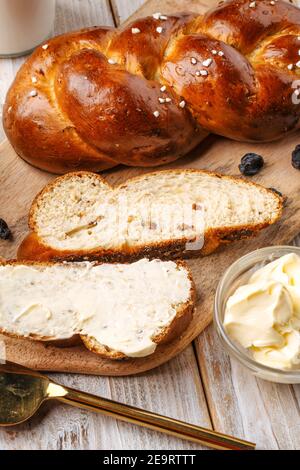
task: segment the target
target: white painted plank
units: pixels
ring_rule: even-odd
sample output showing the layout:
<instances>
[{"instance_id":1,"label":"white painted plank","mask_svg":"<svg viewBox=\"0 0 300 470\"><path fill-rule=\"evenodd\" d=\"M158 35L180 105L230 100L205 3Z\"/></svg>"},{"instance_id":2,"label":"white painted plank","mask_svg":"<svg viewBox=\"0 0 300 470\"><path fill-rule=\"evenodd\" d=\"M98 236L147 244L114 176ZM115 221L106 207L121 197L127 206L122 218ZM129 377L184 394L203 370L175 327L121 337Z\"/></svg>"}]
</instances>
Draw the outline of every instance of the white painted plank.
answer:
<instances>
[{"instance_id":1,"label":"white painted plank","mask_svg":"<svg viewBox=\"0 0 300 470\"><path fill-rule=\"evenodd\" d=\"M60 404L56 405L47 404L29 423L10 430L0 430L0 449L112 449L125 449L129 450L142 449L172 449L176 450L191 449L200 449L197 445L125 423L118 422L113 419ZM51 377L66 385L110 398L159 413L206 427L211 426L193 349L191 345L186 351L169 363L141 376L120 378L96 377L89 377L77 375L65 375L51 374Z\"/></svg>"},{"instance_id":2,"label":"white painted plank","mask_svg":"<svg viewBox=\"0 0 300 470\"><path fill-rule=\"evenodd\" d=\"M140 7L141 7L144 2L144 0L111 0L111 4L114 12L114 16L116 21L117 26L118 25L124 21L130 16Z\"/></svg>"},{"instance_id":3,"label":"white painted plank","mask_svg":"<svg viewBox=\"0 0 300 470\"><path fill-rule=\"evenodd\" d=\"M300 449L300 440L299 387L270 383L256 378L234 359L230 359L224 350L212 326L209 326L196 341L196 347L203 381L214 427L222 432L235 435L257 443L257 449Z\"/></svg>"},{"instance_id":4,"label":"white painted plank","mask_svg":"<svg viewBox=\"0 0 300 470\"><path fill-rule=\"evenodd\" d=\"M108 0L57 0L56 24L54 30L55 34L63 33L72 29L77 29L97 25L113 25L113 17Z\"/></svg>"},{"instance_id":5,"label":"white painted plank","mask_svg":"<svg viewBox=\"0 0 300 470\"><path fill-rule=\"evenodd\" d=\"M269 425L266 413L262 413L263 409L260 404L256 389L250 376L246 377L248 382L244 391L240 386L239 376L235 373L231 362L225 353L212 327L208 327L205 331L196 341L196 347L199 359L203 381L214 427L220 431L256 442L259 441L259 446L263 448L268 447L276 447L276 442L269 431L268 427ZM256 424L257 415L256 411L251 422L253 410L260 410L260 417L263 421L263 430L260 423ZM242 407L245 400L246 406Z\"/></svg>"}]
</instances>

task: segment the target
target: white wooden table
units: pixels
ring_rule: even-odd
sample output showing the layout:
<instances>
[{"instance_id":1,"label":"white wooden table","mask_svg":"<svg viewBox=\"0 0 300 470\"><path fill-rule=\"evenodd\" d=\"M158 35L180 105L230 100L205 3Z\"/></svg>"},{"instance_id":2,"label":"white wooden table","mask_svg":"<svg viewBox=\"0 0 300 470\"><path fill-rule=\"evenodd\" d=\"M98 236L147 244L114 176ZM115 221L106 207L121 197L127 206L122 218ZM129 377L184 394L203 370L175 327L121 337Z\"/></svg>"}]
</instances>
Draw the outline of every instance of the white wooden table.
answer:
<instances>
[{"instance_id":1,"label":"white wooden table","mask_svg":"<svg viewBox=\"0 0 300 470\"><path fill-rule=\"evenodd\" d=\"M259 449L300 449L300 386L275 385L256 379L225 354L211 326L184 352L166 365L138 377L115 378L52 374L53 378L65 384L110 398L204 426L256 442ZM133 450L138 449L196 449L201 447L92 413L60 405L54 406L50 405L43 408L39 414L28 423L20 427L0 432L0 449L104 449L108 450L121 449ZM58 0L58 5L55 32L60 33L68 30L96 24L114 25L122 22L142 4L144 0ZM1 59L0 64L0 103L3 104L6 91L23 59L7 60ZM5 137L0 129L0 140ZM163 0L160 9L163 11Z\"/></svg>"}]
</instances>

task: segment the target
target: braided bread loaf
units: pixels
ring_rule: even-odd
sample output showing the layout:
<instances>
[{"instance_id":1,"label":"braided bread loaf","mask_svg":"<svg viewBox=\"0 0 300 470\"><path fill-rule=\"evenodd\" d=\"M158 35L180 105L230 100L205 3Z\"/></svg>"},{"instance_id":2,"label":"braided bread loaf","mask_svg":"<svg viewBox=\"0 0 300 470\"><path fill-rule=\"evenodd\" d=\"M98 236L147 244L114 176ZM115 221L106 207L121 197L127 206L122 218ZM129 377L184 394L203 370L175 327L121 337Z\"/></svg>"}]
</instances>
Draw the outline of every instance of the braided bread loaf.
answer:
<instances>
[{"instance_id":1,"label":"braided bread loaf","mask_svg":"<svg viewBox=\"0 0 300 470\"><path fill-rule=\"evenodd\" d=\"M18 154L37 167L57 173L78 169L99 171L120 164L135 166L156 166L175 160L196 146L210 132L240 140L253 141L266 141L276 139L299 127L300 105L293 98L295 82L300 75L300 11L292 5L279 0L229 0L205 15L185 14L166 16L156 14L119 29L97 27L63 35L55 38L38 48L20 70L8 94L4 110L4 126L8 137Z\"/></svg>"}]
</instances>

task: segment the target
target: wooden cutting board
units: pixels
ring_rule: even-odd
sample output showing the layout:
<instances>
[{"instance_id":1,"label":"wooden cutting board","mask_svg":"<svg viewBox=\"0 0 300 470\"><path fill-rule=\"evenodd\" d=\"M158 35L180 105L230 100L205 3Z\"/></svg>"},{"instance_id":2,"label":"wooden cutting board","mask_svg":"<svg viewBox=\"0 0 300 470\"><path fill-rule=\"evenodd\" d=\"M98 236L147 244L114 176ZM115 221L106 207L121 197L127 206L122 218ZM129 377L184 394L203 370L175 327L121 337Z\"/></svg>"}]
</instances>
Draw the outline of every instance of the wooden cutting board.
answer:
<instances>
[{"instance_id":1,"label":"wooden cutting board","mask_svg":"<svg viewBox=\"0 0 300 470\"><path fill-rule=\"evenodd\" d=\"M21 363L26 366L41 370L108 375L126 375L139 373L153 368L167 361L183 350L211 322L214 293L220 277L226 268L239 257L255 249L269 245L288 244L300 231L300 172L291 167L291 152L300 141L298 133L281 141L267 144L252 144L235 142L211 135L196 149L188 156L167 167L174 168L202 168L232 175L239 175L238 166L241 156L248 152L255 152L264 156L266 164L260 175L251 179L268 187L275 187L288 197L282 220L276 226L270 227L253 240L235 243L206 258L195 259L188 262L192 271L197 289L197 303L193 320L184 335L168 345L158 347L155 353L148 358L134 359L119 362L102 359L87 350L82 346L59 348L35 342L0 337L5 343L7 359ZM17 157L7 141L0 145L0 216L8 222L14 234L13 242L0 241L0 256L7 258L15 257L17 246L27 232L27 215L32 199L41 188L55 176L38 170L30 166ZM213 5L213 1L170 0L164 2L164 12L190 10L202 12ZM105 173L110 183L120 183L133 176L151 171L150 170L120 168ZM161 0L150 0L133 16L137 17L147 15L161 9Z\"/></svg>"}]
</instances>

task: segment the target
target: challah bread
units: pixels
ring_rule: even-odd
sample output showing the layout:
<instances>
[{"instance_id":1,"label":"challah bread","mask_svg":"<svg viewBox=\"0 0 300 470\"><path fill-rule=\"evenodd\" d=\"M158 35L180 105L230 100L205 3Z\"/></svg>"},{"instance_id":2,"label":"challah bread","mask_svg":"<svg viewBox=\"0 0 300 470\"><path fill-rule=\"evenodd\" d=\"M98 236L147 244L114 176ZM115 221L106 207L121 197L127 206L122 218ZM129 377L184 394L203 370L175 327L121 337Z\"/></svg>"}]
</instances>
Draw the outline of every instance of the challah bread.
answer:
<instances>
[{"instance_id":1,"label":"challah bread","mask_svg":"<svg viewBox=\"0 0 300 470\"><path fill-rule=\"evenodd\" d=\"M242 179L192 169L159 171L134 178L119 186L113 188L99 175L86 172L69 173L54 180L37 196L32 205L29 217L29 226L32 232L22 243L18 252L18 259L36 259L40 260L59 259L96 259L101 258L110 261L134 260L144 256L150 257L173 258L198 254L209 254L221 244L255 235L259 230L275 222L280 218L282 210L282 198L272 191Z\"/></svg>"},{"instance_id":2,"label":"challah bread","mask_svg":"<svg viewBox=\"0 0 300 470\"><path fill-rule=\"evenodd\" d=\"M300 105L293 97L300 69L299 54L300 10L284 1L255 0L229 0L202 16L191 14L166 15L155 14L119 29L105 28L93 28L56 37L39 47L21 68L7 96L4 112L4 125L8 138L19 155L37 167L57 173L80 169L98 171L120 164L135 166L156 166L175 160L193 148L210 132L239 140L252 141L267 141L279 138L299 127Z\"/></svg>"},{"instance_id":3,"label":"challah bread","mask_svg":"<svg viewBox=\"0 0 300 470\"><path fill-rule=\"evenodd\" d=\"M144 259L132 264L101 264L85 262L81 263L27 263L9 262L0 264L0 332L9 335L43 341L67 340L79 334L87 348L107 358L120 359L127 357L142 357L153 353L157 345L168 342L181 334L192 318L194 299L194 285L188 270L183 263L178 263Z\"/></svg>"}]
</instances>

